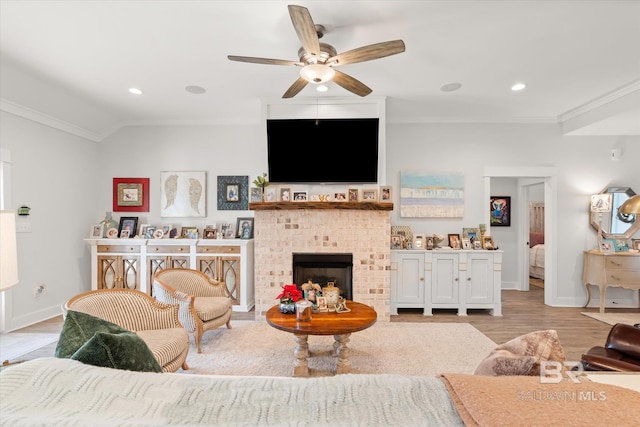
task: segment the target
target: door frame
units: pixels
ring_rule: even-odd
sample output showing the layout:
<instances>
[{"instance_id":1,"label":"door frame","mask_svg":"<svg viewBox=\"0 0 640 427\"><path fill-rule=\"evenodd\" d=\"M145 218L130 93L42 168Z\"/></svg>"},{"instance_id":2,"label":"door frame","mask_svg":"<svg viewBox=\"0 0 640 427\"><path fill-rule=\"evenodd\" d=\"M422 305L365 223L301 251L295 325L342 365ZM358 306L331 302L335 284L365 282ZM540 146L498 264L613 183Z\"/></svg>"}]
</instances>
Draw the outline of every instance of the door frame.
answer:
<instances>
[{"instance_id":1,"label":"door frame","mask_svg":"<svg viewBox=\"0 0 640 427\"><path fill-rule=\"evenodd\" d=\"M544 299L545 305L553 306L557 295L557 246L555 242L557 231L556 216L557 208L557 171L555 166L542 167L509 166L511 167L485 167L484 174L484 200L489 201L491 197L491 178L513 178L518 179L518 199L524 201L528 200L526 183L530 181L525 178L539 178L544 185L545 221L545 276ZM519 279L518 290L528 290L528 273L529 269L527 245L528 239L528 230L524 230L529 221L523 217L528 214L528 204L521 203L516 208L516 214L519 219L518 223L517 242L518 253L516 255L518 270L517 276ZM490 233L490 213L488 208L484 210L484 221L487 225L487 232Z\"/></svg>"}]
</instances>

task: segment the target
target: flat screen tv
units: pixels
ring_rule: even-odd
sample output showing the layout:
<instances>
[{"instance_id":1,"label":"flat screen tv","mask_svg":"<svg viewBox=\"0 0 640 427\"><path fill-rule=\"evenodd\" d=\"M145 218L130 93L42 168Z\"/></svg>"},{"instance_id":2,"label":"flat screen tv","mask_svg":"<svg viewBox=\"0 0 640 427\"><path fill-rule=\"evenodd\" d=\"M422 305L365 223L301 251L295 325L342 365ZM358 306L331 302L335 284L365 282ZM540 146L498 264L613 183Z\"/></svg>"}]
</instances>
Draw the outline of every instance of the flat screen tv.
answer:
<instances>
[{"instance_id":1,"label":"flat screen tv","mask_svg":"<svg viewBox=\"0 0 640 427\"><path fill-rule=\"evenodd\" d=\"M320 184L345 183L378 183L378 138L379 118L350 118L348 119L267 119L268 163L268 180L273 183L315 183Z\"/></svg>"}]
</instances>

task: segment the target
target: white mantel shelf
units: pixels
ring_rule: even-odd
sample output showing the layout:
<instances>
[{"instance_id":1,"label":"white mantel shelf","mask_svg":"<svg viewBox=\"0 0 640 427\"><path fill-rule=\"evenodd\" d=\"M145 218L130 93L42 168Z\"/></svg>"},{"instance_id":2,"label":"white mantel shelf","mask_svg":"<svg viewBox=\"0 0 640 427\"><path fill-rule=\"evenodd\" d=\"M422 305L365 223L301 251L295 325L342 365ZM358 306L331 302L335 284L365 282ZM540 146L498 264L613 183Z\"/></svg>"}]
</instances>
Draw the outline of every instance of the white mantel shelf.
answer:
<instances>
[{"instance_id":1,"label":"white mantel shelf","mask_svg":"<svg viewBox=\"0 0 640 427\"><path fill-rule=\"evenodd\" d=\"M288 210L311 209L316 209L337 210L341 209L346 210L372 210L393 211L393 203L367 202L312 202L306 201L297 202L261 202L249 203L249 210Z\"/></svg>"}]
</instances>

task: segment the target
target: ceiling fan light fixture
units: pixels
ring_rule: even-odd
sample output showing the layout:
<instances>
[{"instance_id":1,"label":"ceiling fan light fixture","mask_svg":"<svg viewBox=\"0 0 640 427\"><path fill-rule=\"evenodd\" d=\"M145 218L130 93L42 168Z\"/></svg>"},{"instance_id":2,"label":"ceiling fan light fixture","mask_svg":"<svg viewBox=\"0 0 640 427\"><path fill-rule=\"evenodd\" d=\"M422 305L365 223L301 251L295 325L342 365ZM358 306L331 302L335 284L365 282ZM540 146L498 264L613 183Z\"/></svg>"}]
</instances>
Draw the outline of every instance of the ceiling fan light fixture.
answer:
<instances>
[{"instance_id":1,"label":"ceiling fan light fixture","mask_svg":"<svg viewBox=\"0 0 640 427\"><path fill-rule=\"evenodd\" d=\"M300 70L300 76L306 80L311 83L318 84L325 83L332 80L335 75L335 71L331 67L321 64L311 64L304 67Z\"/></svg>"}]
</instances>

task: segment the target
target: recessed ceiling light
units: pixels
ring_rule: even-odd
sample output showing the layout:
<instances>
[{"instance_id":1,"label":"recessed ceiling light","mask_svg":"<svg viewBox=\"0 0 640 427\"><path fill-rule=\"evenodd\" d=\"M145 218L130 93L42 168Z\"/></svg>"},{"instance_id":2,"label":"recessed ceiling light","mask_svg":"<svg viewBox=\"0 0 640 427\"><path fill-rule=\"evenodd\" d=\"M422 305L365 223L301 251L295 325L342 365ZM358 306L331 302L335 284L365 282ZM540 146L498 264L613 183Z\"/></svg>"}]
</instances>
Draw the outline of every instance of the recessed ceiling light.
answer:
<instances>
[{"instance_id":1,"label":"recessed ceiling light","mask_svg":"<svg viewBox=\"0 0 640 427\"><path fill-rule=\"evenodd\" d=\"M316 89L319 92L327 92L329 90L328 86L324 85L318 85Z\"/></svg>"},{"instance_id":2,"label":"recessed ceiling light","mask_svg":"<svg viewBox=\"0 0 640 427\"><path fill-rule=\"evenodd\" d=\"M522 83L515 83L511 88L512 91L520 91L526 88L526 84Z\"/></svg>"},{"instance_id":3,"label":"recessed ceiling light","mask_svg":"<svg viewBox=\"0 0 640 427\"><path fill-rule=\"evenodd\" d=\"M192 85L185 87L185 90L190 93L195 94L202 94L206 92L206 89L203 87L195 85Z\"/></svg>"},{"instance_id":4,"label":"recessed ceiling light","mask_svg":"<svg viewBox=\"0 0 640 427\"><path fill-rule=\"evenodd\" d=\"M440 89L441 91L446 92L450 92L455 91L461 88L462 86L462 84L458 82L454 82L443 85Z\"/></svg>"},{"instance_id":5,"label":"recessed ceiling light","mask_svg":"<svg viewBox=\"0 0 640 427\"><path fill-rule=\"evenodd\" d=\"M133 88L129 88L129 92L132 94L136 95L140 95L144 93L143 92L142 90L138 88L132 87Z\"/></svg>"}]
</instances>

